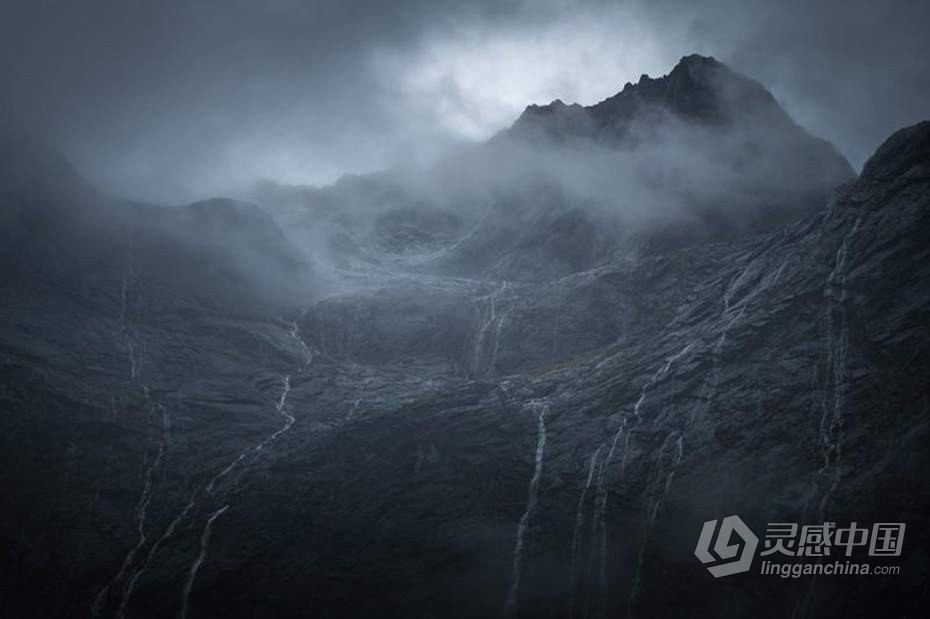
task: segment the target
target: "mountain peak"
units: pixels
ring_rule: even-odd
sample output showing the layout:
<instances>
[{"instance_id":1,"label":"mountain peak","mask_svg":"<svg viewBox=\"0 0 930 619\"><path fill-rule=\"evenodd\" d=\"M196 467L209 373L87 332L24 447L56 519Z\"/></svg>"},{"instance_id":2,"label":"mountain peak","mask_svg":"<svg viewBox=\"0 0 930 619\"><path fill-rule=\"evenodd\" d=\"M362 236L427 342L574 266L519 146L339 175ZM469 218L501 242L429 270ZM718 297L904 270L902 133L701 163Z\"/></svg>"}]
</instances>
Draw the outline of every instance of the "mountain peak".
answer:
<instances>
[{"instance_id":1,"label":"mountain peak","mask_svg":"<svg viewBox=\"0 0 930 619\"><path fill-rule=\"evenodd\" d=\"M619 93L608 99L609 100L622 94L638 90L646 90L650 88L650 84L655 83L663 84L668 79L679 82L686 81L698 83L709 78L711 72L727 68L712 56L703 56L696 53L682 57L668 75L657 78L653 78L647 74L643 73L636 84L627 82Z\"/></svg>"},{"instance_id":2,"label":"mountain peak","mask_svg":"<svg viewBox=\"0 0 930 619\"><path fill-rule=\"evenodd\" d=\"M740 115L750 112L755 113L763 109L768 115L776 114L786 117L772 95L759 83L735 71L712 57L693 54L683 57L667 75L655 79L643 74L637 84L627 84L621 92L593 106L592 112L606 117L631 116L637 108L648 106L658 106L688 120L710 124L724 124L732 122Z\"/></svg>"},{"instance_id":3,"label":"mountain peak","mask_svg":"<svg viewBox=\"0 0 930 619\"><path fill-rule=\"evenodd\" d=\"M748 116L765 117L766 121L784 125L793 124L768 90L758 82L731 69L713 57L693 54L681 58L668 74L655 78L643 73L636 84L627 82L620 92L596 104L586 107L576 104L567 105L558 99L547 105L529 105L510 129L516 134L537 133L541 132L549 137L566 138L565 131L580 133L585 137L594 137L604 132L624 135L631 120L661 110L691 122L710 125L723 125L736 123Z\"/></svg>"},{"instance_id":4,"label":"mountain peak","mask_svg":"<svg viewBox=\"0 0 930 619\"><path fill-rule=\"evenodd\" d=\"M673 72L677 70L689 69L695 67L704 67L725 66L712 56L704 56L696 53L681 57L681 58L673 70Z\"/></svg>"}]
</instances>

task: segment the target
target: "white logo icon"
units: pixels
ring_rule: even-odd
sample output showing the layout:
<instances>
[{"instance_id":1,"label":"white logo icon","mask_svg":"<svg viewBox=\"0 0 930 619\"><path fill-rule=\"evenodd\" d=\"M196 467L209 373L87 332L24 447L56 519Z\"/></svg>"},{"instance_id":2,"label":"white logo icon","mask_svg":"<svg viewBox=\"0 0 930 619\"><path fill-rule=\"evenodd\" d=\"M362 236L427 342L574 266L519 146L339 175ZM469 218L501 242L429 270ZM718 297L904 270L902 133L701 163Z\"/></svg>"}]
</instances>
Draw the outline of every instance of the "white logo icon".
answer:
<instances>
[{"instance_id":1,"label":"white logo icon","mask_svg":"<svg viewBox=\"0 0 930 619\"><path fill-rule=\"evenodd\" d=\"M741 519L737 514L723 518L713 549L717 557L710 553L711 544L719 520L711 520L704 523L695 551L695 555L703 564L720 563L708 567L709 572L716 578L749 571L758 543L758 538ZM730 543L734 533L742 539L742 543ZM738 555L738 559L725 563L718 562L732 559Z\"/></svg>"}]
</instances>

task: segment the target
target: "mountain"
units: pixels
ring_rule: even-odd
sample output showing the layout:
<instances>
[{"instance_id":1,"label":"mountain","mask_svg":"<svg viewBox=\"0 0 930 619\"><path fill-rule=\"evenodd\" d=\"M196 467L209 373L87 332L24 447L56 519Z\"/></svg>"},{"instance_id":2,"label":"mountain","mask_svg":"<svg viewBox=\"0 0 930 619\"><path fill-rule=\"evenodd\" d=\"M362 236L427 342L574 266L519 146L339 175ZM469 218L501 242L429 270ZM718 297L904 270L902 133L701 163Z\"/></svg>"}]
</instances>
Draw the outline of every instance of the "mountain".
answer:
<instances>
[{"instance_id":1,"label":"mountain","mask_svg":"<svg viewBox=\"0 0 930 619\"><path fill-rule=\"evenodd\" d=\"M685 149L688 159L711 159L717 176L694 181L733 182L734 178L747 185L748 191L736 197L752 204L740 204L738 214L745 218L747 211L760 209L758 227L770 225L773 216L788 218L815 209L835 186L854 177L852 168L830 143L815 137L794 123L774 98L761 84L736 72L712 58L695 55L683 57L668 75L655 79L644 74L636 85L628 83L621 92L593 106L567 105L558 100L546 106L529 106L504 136L550 145L554 142L563 145L585 141L625 148L668 146L658 153L662 158L680 160ZM702 215L735 218L732 209L718 209ZM679 173L686 162L673 161L668 168ZM719 175L724 169L731 174L725 178Z\"/></svg>"},{"instance_id":2,"label":"mountain","mask_svg":"<svg viewBox=\"0 0 930 619\"><path fill-rule=\"evenodd\" d=\"M692 55L682 58L668 75L654 79L644 73L637 84L627 83L620 92L592 106L566 105L559 99L545 106L530 105L508 132L515 133L539 132L558 139L568 139L583 136L599 140L621 140L633 136L636 122L659 121L663 112L699 124L730 126L755 122L798 134L797 139L812 139L791 120L768 90L758 82L738 73L711 57ZM848 174L848 168L834 150L822 153L826 164L841 168L840 173Z\"/></svg>"},{"instance_id":3,"label":"mountain","mask_svg":"<svg viewBox=\"0 0 930 619\"><path fill-rule=\"evenodd\" d=\"M326 189L262 186L253 197L286 221L285 228L313 240L314 259L345 265L354 263L383 264L385 259L403 262L405 268L437 274L541 282L608 263L619 254L660 252L772 229L820 209L834 187L856 177L848 162L832 146L796 125L763 86L710 58L684 57L668 75L654 80L646 76L613 97L590 107L554 102L545 106L530 105L512 126L486 143L449 157L426 170L400 170L345 179ZM421 247L392 243L390 237L416 227Z\"/></svg>"},{"instance_id":4,"label":"mountain","mask_svg":"<svg viewBox=\"0 0 930 619\"><path fill-rule=\"evenodd\" d=\"M648 114L651 124L630 143L611 134L612 120L590 135L570 130L557 139L522 136L528 112L506 133L421 175L403 170L346 179L327 189L263 186L254 204L224 199L170 209L115 200L83 182L43 145L8 147L0 160L3 271L0 280L0 479L2 483L0 607L7 617L448 617L913 616L927 602L930 404L925 384L930 365L930 121L900 130L882 145L856 178L816 140L784 123L779 138L800 143L797 155L836 165L839 186L829 192L806 176L771 183L754 163L741 173L727 157L697 157L753 143L733 114L787 119L764 89L709 59L688 56L666 78L643 80L600 105L563 112L588 121ZM901 556L873 562L902 567L899 575L778 578L758 571L715 579L693 555L703 524L736 513L761 538L767 523L907 523ZM707 73L738 82L735 110L721 107ZM760 161L778 150L767 125L752 134ZM817 204L776 201L798 189Z\"/></svg>"}]
</instances>

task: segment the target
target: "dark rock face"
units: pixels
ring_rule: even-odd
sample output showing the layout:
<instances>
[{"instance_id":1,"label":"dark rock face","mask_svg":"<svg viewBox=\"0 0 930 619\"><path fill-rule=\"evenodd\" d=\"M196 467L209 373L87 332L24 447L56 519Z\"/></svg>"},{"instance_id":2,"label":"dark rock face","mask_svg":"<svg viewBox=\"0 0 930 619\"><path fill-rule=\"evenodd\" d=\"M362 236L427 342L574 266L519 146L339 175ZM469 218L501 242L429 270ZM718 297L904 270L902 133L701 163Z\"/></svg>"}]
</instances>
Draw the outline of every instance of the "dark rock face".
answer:
<instances>
[{"instance_id":1,"label":"dark rock face","mask_svg":"<svg viewBox=\"0 0 930 619\"><path fill-rule=\"evenodd\" d=\"M428 200L390 177L347 180L335 189L289 193L273 207L279 225L253 205L223 200L170 211L120 203L91 192L73 204L19 185L4 192L3 271L0 287L0 477L5 494L0 520L3 616L194 617L471 617L912 616L927 602L930 402L925 384L930 365L930 123L897 132L878 150L859 178L842 186L814 212L786 223L774 216L757 234L741 229L662 244L650 230L625 235L623 224L541 190L497 194L485 219ZM760 537L766 522L907 522L899 576L782 579L753 572L715 580L692 554L704 521L738 513ZM704 118L718 105L690 82L720 65L692 56L661 80L644 80L617 96L680 102L682 115ZM21 213L71 213L68 226L31 227ZM319 246L295 245L312 221ZM754 86L740 96L769 101ZM317 251L331 262L305 263Z\"/></svg>"},{"instance_id":2,"label":"dark rock face","mask_svg":"<svg viewBox=\"0 0 930 619\"><path fill-rule=\"evenodd\" d=\"M636 85L628 83L621 92L593 106L566 105L559 100L544 106L530 105L511 130L517 132L528 130L531 124L553 136L565 139L577 136L582 128L586 129L591 137L599 139L616 139L628 136L631 132L631 125L638 116L648 116L663 111L704 124L726 125L744 122L748 119L764 119L782 126L797 129L772 96L761 84L737 73L710 57L694 55L682 58L668 75L655 79L643 74Z\"/></svg>"}]
</instances>

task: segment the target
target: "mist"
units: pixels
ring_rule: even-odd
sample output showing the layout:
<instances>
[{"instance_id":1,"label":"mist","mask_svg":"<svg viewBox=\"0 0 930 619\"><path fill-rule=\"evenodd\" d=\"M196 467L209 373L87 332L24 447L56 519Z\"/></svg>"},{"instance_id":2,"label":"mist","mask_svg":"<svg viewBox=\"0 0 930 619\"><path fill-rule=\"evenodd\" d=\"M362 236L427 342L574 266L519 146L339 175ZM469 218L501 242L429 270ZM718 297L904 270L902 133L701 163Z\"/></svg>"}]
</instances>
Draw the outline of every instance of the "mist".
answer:
<instances>
[{"instance_id":1,"label":"mist","mask_svg":"<svg viewBox=\"0 0 930 619\"><path fill-rule=\"evenodd\" d=\"M430 2L374 3L361 1L301 3L283 0L268 3L196 1L69 2L7 0L0 5L0 116L4 123L35 128L66 153L83 174L114 194L157 202L177 203L221 195L240 195L257 180L325 186L344 175L431 161L464 143L481 142L510 125L526 105L559 99L590 105L613 94L642 73L660 76L682 56L695 52L713 56L764 83L802 126L834 143L856 168L890 131L918 120L930 99L930 57L922 28L929 18L926 3L910 0L881 3L828 1L773 3L714 0L707 2Z\"/></svg>"},{"instance_id":2,"label":"mist","mask_svg":"<svg viewBox=\"0 0 930 619\"><path fill-rule=\"evenodd\" d=\"M250 198L274 214L286 235L311 263L340 271L344 285L346 272L380 274L367 282L377 287L401 273L451 274L480 279L490 276L510 281L545 280L602 265L616 255L671 248L765 229L820 210L831 190L854 177L852 166L829 144L796 125L763 86L712 59L695 55L682 59L666 77L640 79L609 100L591 108L561 103L528 108L512 126L483 143L448 148L438 159L425 163L409 162L378 174L346 177L325 189L260 182L250 193ZM513 258L534 245L533 260Z\"/></svg>"}]
</instances>

